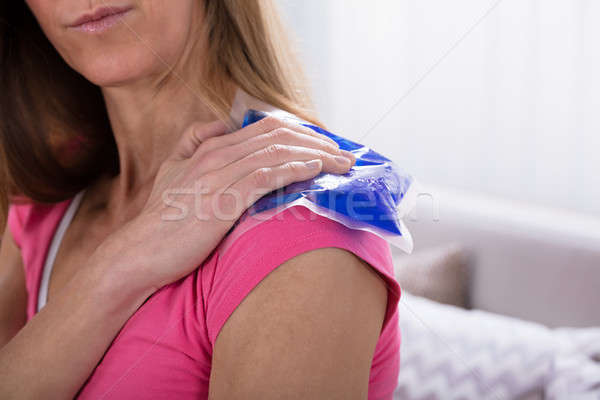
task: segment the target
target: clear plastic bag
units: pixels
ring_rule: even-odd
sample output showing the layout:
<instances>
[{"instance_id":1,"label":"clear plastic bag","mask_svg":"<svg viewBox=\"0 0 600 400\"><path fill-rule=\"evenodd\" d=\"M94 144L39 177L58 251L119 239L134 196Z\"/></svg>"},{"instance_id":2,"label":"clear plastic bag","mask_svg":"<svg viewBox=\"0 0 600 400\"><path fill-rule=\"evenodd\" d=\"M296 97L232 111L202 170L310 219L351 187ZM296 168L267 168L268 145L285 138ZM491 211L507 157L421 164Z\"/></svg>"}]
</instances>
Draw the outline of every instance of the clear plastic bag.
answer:
<instances>
[{"instance_id":1,"label":"clear plastic bag","mask_svg":"<svg viewBox=\"0 0 600 400\"><path fill-rule=\"evenodd\" d=\"M367 147L331 133L283 111L265 112L248 109L244 117L242 128L270 115L301 124L333 139L341 149L352 152L356 157L356 163L348 173L341 175L322 173L310 180L294 183L264 196L245 212L239 222L244 221L245 231L275 216L287 208L300 205L308 208L315 213L338 222L352 229L369 231L383 238L393 245L409 253L413 247L412 237L402 220L412 209L416 201L417 192L415 179L402 171L389 159Z\"/></svg>"}]
</instances>

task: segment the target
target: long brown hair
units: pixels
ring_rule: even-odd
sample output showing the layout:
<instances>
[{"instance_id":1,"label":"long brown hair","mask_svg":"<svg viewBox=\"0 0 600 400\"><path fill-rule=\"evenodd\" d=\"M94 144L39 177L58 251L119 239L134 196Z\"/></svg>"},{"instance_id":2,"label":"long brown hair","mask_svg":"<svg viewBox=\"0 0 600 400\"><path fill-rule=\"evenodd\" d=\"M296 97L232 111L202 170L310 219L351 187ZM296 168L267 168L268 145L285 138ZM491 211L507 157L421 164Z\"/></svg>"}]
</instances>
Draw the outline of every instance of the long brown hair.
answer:
<instances>
[{"instance_id":1,"label":"long brown hair","mask_svg":"<svg viewBox=\"0 0 600 400\"><path fill-rule=\"evenodd\" d=\"M117 149L100 89L68 66L48 40L24 1L1 1L0 9L0 115L0 226L4 226L9 202L28 201L51 203L62 201L73 196L103 174L117 175L119 170ZM205 19L201 30L207 37L207 53L202 74L195 83L201 87L202 99L221 119L227 119L231 105L225 89L227 82L233 83L254 97L310 121L316 121L301 69L272 0L205 0Z\"/></svg>"}]
</instances>

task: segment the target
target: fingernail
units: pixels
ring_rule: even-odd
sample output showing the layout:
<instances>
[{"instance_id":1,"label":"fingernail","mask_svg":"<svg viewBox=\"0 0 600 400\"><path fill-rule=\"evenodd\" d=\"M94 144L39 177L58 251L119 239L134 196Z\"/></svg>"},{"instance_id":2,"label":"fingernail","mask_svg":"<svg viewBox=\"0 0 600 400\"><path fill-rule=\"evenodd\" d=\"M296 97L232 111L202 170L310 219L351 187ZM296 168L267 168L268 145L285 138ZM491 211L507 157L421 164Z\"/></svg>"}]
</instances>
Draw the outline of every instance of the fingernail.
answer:
<instances>
[{"instance_id":1,"label":"fingernail","mask_svg":"<svg viewBox=\"0 0 600 400\"><path fill-rule=\"evenodd\" d=\"M336 161L336 162L340 164L345 166L351 162L347 157L341 156L336 156L334 157Z\"/></svg>"},{"instance_id":2,"label":"fingernail","mask_svg":"<svg viewBox=\"0 0 600 400\"><path fill-rule=\"evenodd\" d=\"M334 145L335 146L331 146L331 150L330 152L334 154L342 154L340 148Z\"/></svg>"},{"instance_id":3,"label":"fingernail","mask_svg":"<svg viewBox=\"0 0 600 400\"><path fill-rule=\"evenodd\" d=\"M316 169L320 168L321 164L321 160L320 159L317 159L313 160L306 162L306 166L310 169Z\"/></svg>"},{"instance_id":4,"label":"fingernail","mask_svg":"<svg viewBox=\"0 0 600 400\"><path fill-rule=\"evenodd\" d=\"M356 158L356 156L352 153L348 151L344 150L340 150L341 154L352 161L354 161Z\"/></svg>"}]
</instances>

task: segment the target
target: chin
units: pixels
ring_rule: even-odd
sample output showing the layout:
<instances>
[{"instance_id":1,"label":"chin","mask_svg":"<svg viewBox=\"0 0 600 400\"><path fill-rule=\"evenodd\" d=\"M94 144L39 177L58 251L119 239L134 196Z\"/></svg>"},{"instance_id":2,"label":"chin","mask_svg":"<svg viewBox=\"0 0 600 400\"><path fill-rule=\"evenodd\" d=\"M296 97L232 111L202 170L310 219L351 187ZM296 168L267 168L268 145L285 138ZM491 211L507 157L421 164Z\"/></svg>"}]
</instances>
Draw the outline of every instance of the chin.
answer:
<instances>
[{"instance_id":1,"label":"chin","mask_svg":"<svg viewBox=\"0 0 600 400\"><path fill-rule=\"evenodd\" d=\"M155 32L147 26L134 26L136 36L123 26L117 27L110 32L99 35L93 35L77 32L69 32L69 40L63 48L58 48L64 59L70 66L92 83L101 87L109 87L120 86L154 78L163 74L171 67L177 64L184 51L187 41L187 31L180 27L168 29L159 32Z\"/></svg>"},{"instance_id":2,"label":"chin","mask_svg":"<svg viewBox=\"0 0 600 400\"><path fill-rule=\"evenodd\" d=\"M129 84L164 73L166 66L158 60L156 56L148 49L137 46L133 48L112 49L98 52L98 51L80 58L82 61L71 66L88 80L94 84L101 87L110 87L121 86Z\"/></svg>"},{"instance_id":3,"label":"chin","mask_svg":"<svg viewBox=\"0 0 600 400\"><path fill-rule=\"evenodd\" d=\"M26 0L45 35L61 56L72 68L93 83L101 87L116 86L161 76L170 68L178 65L185 49L194 44L196 31L195 27L203 23L203 4L198 0L114 0L100 1L62 0ZM109 10L108 3L119 10Z\"/></svg>"}]
</instances>

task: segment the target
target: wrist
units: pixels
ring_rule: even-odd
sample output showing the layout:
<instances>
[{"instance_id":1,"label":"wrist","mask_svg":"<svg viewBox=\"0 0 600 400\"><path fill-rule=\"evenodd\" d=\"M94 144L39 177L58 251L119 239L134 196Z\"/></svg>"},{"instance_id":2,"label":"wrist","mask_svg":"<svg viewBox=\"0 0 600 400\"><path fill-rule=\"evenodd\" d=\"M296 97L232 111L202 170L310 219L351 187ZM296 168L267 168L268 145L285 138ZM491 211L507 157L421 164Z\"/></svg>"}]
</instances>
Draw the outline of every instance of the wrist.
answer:
<instances>
[{"instance_id":1,"label":"wrist","mask_svg":"<svg viewBox=\"0 0 600 400\"><path fill-rule=\"evenodd\" d=\"M92 288L92 292L97 299L103 301L112 308L117 310L123 307L138 307L158 289L140 279L139 275L135 273L130 264L122 264L122 261L107 262L109 260L101 260L94 263L88 272L86 278Z\"/></svg>"},{"instance_id":2,"label":"wrist","mask_svg":"<svg viewBox=\"0 0 600 400\"><path fill-rule=\"evenodd\" d=\"M143 254L136 252L136 246L121 239L119 233L108 239L98 247L91 257L90 267L85 278L93 288L94 293L101 298L107 300L116 307L121 307L136 304L140 305L159 288L149 278L152 274L144 273L149 267L148 260L144 260Z\"/></svg>"}]
</instances>

